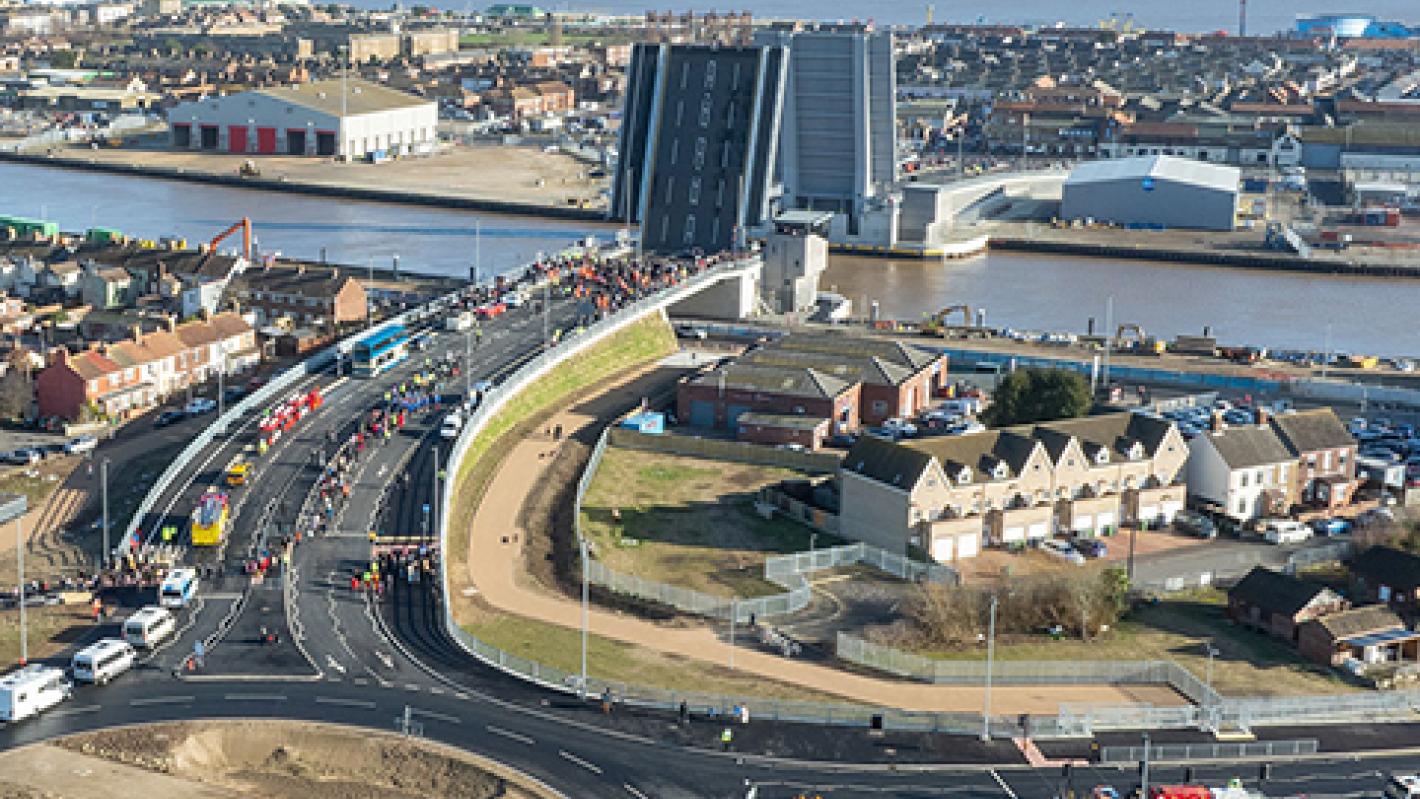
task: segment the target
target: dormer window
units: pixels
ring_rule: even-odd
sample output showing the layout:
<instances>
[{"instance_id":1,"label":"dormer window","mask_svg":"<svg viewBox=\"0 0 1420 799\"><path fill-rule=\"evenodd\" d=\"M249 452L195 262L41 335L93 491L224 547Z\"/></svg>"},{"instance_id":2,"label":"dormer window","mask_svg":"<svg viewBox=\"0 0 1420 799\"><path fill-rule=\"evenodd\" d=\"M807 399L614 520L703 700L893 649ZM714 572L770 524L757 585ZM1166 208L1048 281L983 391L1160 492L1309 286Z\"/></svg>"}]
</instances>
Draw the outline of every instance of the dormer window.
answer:
<instances>
[{"instance_id":1,"label":"dormer window","mask_svg":"<svg viewBox=\"0 0 1420 799\"><path fill-rule=\"evenodd\" d=\"M1129 459L1134 460L1142 459L1145 455L1144 449L1141 443L1135 442L1128 449L1127 455Z\"/></svg>"},{"instance_id":2,"label":"dormer window","mask_svg":"<svg viewBox=\"0 0 1420 799\"><path fill-rule=\"evenodd\" d=\"M956 474L956 482L960 485L965 485L971 482L972 474L970 467L964 467Z\"/></svg>"},{"instance_id":3,"label":"dormer window","mask_svg":"<svg viewBox=\"0 0 1420 799\"><path fill-rule=\"evenodd\" d=\"M1095 455L1095 463L1098 465L1105 465L1109 463L1109 454L1108 449L1100 448Z\"/></svg>"},{"instance_id":4,"label":"dormer window","mask_svg":"<svg viewBox=\"0 0 1420 799\"><path fill-rule=\"evenodd\" d=\"M992 475L994 479L1004 479L1009 476L1009 470L1005 463L998 462L992 469Z\"/></svg>"}]
</instances>

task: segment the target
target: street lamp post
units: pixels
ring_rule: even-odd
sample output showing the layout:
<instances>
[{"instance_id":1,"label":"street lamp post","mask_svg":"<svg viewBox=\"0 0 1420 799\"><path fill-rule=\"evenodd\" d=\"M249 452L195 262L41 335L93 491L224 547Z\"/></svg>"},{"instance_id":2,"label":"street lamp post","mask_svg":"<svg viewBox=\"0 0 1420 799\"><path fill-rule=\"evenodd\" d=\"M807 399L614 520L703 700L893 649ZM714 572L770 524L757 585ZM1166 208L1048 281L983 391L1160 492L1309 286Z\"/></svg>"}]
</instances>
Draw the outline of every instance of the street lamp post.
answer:
<instances>
[{"instance_id":1,"label":"street lamp post","mask_svg":"<svg viewBox=\"0 0 1420 799\"><path fill-rule=\"evenodd\" d=\"M993 594L991 598L989 613L987 645L987 653L982 723L983 727L981 741L989 741L991 736L990 731L992 676L994 661L994 643L998 602L998 597Z\"/></svg>"},{"instance_id":2,"label":"street lamp post","mask_svg":"<svg viewBox=\"0 0 1420 799\"><path fill-rule=\"evenodd\" d=\"M1206 684L1211 694L1214 671L1214 658L1220 652L1209 639L1204 644L1207 657L1206 678Z\"/></svg>"},{"instance_id":3,"label":"street lamp post","mask_svg":"<svg viewBox=\"0 0 1420 799\"><path fill-rule=\"evenodd\" d=\"M1140 767L1141 789L1140 795L1147 798L1149 794L1149 776L1150 738L1148 733L1143 733L1143 752L1142 761Z\"/></svg>"},{"instance_id":4,"label":"street lamp post","mask_svg":"<svg viewBox=\"0 0 1420 799\"><path fill-rule=\"evenodd\" d=\"M103 568L108 568L111 564L111 552L109 527L108 475L109 458L103 458L100 464L101 486L101 513L102 541L101 564Z\"/></svg>"},{"instance_id":5,"label":"street lamp post","mask_svg":"<svg viewBox=\"0 0 1420 799\"><path fill-rule=\"evenodd\" d=\"M27 624L24 567L24 553L25 547L23 539L22 516L15 519L17 559L20 642L20 657L19 662L21 666L27 665Z\"/></svg>"},{"instance_id":6,"label":"street lamp post","mask_svg":"<svg viewBox=\"0 0 1420 799\"><path fill-rule=\"evenodd\" d=\"M588 673L588 638L589 616L589 575L588 546L585 537L579 537L578 541L582 564L581 651L581 678L579 686L579 694L581 698L585 699L587 689Z\"/></svg>"}]
</instances>

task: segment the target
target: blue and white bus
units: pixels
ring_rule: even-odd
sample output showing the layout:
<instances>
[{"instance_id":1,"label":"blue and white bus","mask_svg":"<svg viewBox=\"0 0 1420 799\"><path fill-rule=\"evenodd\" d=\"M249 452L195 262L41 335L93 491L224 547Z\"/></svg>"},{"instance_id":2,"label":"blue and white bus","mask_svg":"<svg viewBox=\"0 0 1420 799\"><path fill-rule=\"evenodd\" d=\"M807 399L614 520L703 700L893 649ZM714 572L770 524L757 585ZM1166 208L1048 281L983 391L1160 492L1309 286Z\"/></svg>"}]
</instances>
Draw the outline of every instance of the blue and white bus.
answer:
<instances>
[{"instance_id":1,"label":"blue and white bus","mask_svg":"<svg viewBox=\"0 0 1420 799\"><path fill-rule=\"evenodd\" d=\"M408 358L409 352L408 337L404 326L396 324L368 336L356 342L351 352L353 376L368 378L378 376Z\"/></svg>"}]
</instances>

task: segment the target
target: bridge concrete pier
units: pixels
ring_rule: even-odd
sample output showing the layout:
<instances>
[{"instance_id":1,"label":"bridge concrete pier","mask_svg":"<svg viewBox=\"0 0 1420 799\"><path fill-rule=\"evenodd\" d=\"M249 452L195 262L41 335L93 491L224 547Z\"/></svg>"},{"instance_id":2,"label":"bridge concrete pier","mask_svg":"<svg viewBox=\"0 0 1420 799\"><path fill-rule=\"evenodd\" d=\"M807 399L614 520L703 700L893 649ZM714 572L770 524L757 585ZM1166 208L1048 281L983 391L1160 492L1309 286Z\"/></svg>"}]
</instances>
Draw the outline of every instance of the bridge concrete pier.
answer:
<instances>
[{"instance_id":1,"label":"bridge concrete pier","mask_svg":"<svg viewBox=\"0 0 1420 799\"><path fill-rule=\"evenodd\" d=\"M672 316L691 316L699 318L730 319L741 319L754 315L759 307L760 285L762 279L764 264L762 257L757 253L743 258L743 265L738 268L725 272L714 282L702 289L672 304L667 310Z\"/></svg>"}]
</instances>

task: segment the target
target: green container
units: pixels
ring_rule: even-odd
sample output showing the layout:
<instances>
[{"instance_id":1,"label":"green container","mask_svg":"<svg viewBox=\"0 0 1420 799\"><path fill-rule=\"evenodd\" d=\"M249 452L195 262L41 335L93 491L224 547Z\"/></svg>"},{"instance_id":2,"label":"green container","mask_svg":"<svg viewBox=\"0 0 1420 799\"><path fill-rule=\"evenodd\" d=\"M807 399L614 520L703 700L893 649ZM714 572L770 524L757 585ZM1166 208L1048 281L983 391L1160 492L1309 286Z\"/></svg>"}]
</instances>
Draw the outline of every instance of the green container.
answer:
<instances>
[{"instance_id":1,"label":"green container","mask_svg":"<svg viewBox=\"0 0 1420 799\"><path fill-rule=\"evenodd\" d=\"M110 228L100 227L89 228L85 235L86 240L92 243L111 244L123 243L124 237L120 230Z\"/></svg>"}]
</instances>

